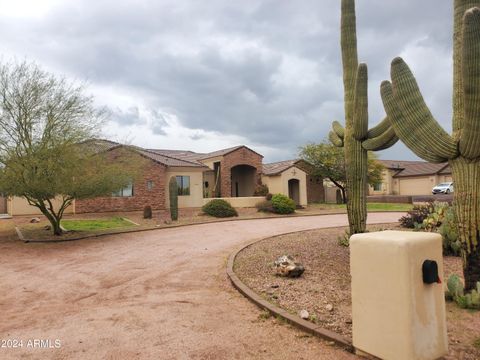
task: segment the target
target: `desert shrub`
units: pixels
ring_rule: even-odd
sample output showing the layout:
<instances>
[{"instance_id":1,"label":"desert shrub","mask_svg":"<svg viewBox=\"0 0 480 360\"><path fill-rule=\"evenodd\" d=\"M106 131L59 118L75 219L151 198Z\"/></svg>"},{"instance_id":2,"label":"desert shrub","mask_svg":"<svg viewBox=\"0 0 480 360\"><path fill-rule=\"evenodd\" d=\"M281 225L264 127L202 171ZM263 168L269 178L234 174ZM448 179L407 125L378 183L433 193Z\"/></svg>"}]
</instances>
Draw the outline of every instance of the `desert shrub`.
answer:
<instances>
[{"instance_id":1,"label":"desert shrub","mask_svg":"<svg viewBox=\"0 0 480 360\"><path fill-rule=\"evenodd\" d=\"M428 215L434 211L434 207L433 203L429 203L425 205L415 205L412 210L408 211L407 214L399 219L400 225L403 227L414 229L419 227L428 216Z\"/></svg>"},{"instance_id":2,"label":"desert shrub","mask_svg":"<svg viewBox=\"0 0 480 360\"><path fill-rule=\"evenodd\" d=\"M405 227L432 232L437 232L442 235L443 243L443 254L446 255L460 256L461 245L458 234L454 211L452 206L445 202L436 202L434 203L429 203L426 205L416 206L403 217L399 220L402 226Z\"/></svg>"},{"instance_id":3,"label":"desert shrub","mask_svg":"<svg viewBox=\"0 0 480 360\"><path fill-rule=\"evenodd\" d=\"M215 199L210 201L202 207L202 211L207 214L214 217L221 218L229 217L238 216L237 212L231 205L231 204L224 200L220 199Z\"/></svg>"},{"instance_id":4,"label":"desert shrub","mask_svg":"<svg viewBox=\"0 0 480 360\"><path fill-rule=\"evenodd\" d=\"M290 214L295 212L296 206L295 202L293 200L282 194L274 194L271 199L273 211L276 213L281 214Z\"/></svg>"},{"instance_id":5,"label":"desert shrub","mask_svg":"<svg viewBox=\"0 0 480 360\"><path fill-rule=\"evenodd\" d=\"M266 200L271 200L273 196L273 194L269 193L267 193L265 197Z\"/></svg>"},{"instance_id":6,"label":"desert shrub","mask_svg":"<svg viewBox=\"0 0 480 360\"><path fill-rule=\"evenodd\" d=\"M254 196L266 196L269 192L268 186L264 184L258 184L255 189L254 192Z\"/></svg>"},{"instance_id":7,"label":"desert shrub","mask_svg":"<svg viewBox=\"0 0 480 360\"><path fill-rule=\"evenodd\" d=\"M146 219L151 219L152 217L152 210L151 206L145 206L143 210L143 218Z\"/></svg>"},{"instance_id":8,"label":"desert shrub","mask_svg":"<svg viewBox=\"0 0 480 360\"><path fill-rule=\"evenodd\" d=\"M255 206L259 212L274 212L272 205L272 201L268 200L264 200L256 204Z\"/></svg>"},{"instance_id":9,"label":"desert shrub","mask_svg":"<svg viewBox=\"0 0 480 360\"><path fill-rule=\"evenodd\" d=\"M349 244L350 234L348 230L346 230L343 235L339 236L337 239L338 244L341 246L345 247L349 247Z\"/></svg>"}]
</instances>

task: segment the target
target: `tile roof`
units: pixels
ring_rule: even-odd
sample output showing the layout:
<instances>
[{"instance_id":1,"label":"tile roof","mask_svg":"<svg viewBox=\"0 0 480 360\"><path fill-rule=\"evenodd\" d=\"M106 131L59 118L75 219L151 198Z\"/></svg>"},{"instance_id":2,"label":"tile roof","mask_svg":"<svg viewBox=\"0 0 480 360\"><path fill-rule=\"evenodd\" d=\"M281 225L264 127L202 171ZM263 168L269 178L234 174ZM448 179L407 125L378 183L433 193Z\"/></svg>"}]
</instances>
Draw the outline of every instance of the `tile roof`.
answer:
<instances>
[{"instance_id":1,"label":"tile roof","mask_svg":"<svg viewBox=\"0 0 480 360\"><path fill-rule=\"evenodd\" d=\"M243 145L233 147L219 150L213 152L205 153L196 153L191 151L185 150L179 150L157 149L148 149L148 151L167 156L194 162L201 164L200 160L208 159L213 157L222 156L244 147L257 154L263 157L262 155Z\"/></svg>"},{"instance_id":2,"label":"tile roof","mask_svg":"<svg viewBox=\"0 0 480 360\"><path fill-rule=\"evenodd\" d=\"M201 160L225 155L243 147L255 152L243 145L233 147L224 149L208 153L196 153L191 151L183 150L153 149L146 149L136 146L128 146L132 149L144 156L152 160L167 166L190 167L199 167L206 168L206 165L201 162ZM115 148L123 145L112 141L100 139L96 139L88 142L88 148L93 150L96 153L104 151L109 151Z\"/></svg>"},{"instance_id":3,"label":"tile roof","mask_svg":"<svg viewBox=\"0 0 480 360\"><path fill-rule=\"evenodd\" d=\"M142 155L154 161L162 164L167 166L180 167L187 167L208 168L203 164L198 162L188 161L182 159L169 156L166 156L162 154L147 150L140 148L136 148L135 150Z\"/></svg>"},{"instance_id":4,"label":"tile roof","mask_svg":"<svg viewBox=\"0 0 480 360\"><path fill-rule=\"evenodd\" d=\"M182 167L201 167L199 168L207 167L203 164L195 161L191 161L178 157L170 156L159 153L154 152L137 146L125 145L111 141L107 140L99 139L94 139L81 144L83 146L87 146L89 150L93 150L94 153L97 153L106 151L110 151L118 147L124 146L129 148L135 151L143 156L156 162L167 166Z\"/></svg>"},{"instance_id":5,"label":"tile roof","mask_svg":"<svg viewBox=\"0 0 480 360\"><path fill-rule=\"evenodd\" d=\"M406 177L419 176L441 174L451 174L451 171L447 163L432 163L421 161L407 161L385 160L378 160L388 169L393 170L397 170L396 174L392 177Z\"/></svg>"},{"instance_id":6,"label":"tile roof","mask_svg":"<svg viewBox=\"0 0 480 360\"><path fill-rule=\"evenodd\" d=\"M118 143L113 141L101 139L91 139L93 140L88 140L84 142L80 143L80 146L88 151L92 151L94 153L98 153L111 150L114 148L121 146L122 145Z\"/></svg>"},{"instance_id":7,"label":"tile roof","mask_svg":"<svg viewBox=\"0 0 480 360\"><path fill-rule=\"evenodd\" d=\"M270 176L277 175L286 170L290 168L300 161L302 161L298 159L293 159L295 160L289 160L272 163L267 164L263 164L263 168L262 173L265 175Z\"/></svg>"}]
</instances>

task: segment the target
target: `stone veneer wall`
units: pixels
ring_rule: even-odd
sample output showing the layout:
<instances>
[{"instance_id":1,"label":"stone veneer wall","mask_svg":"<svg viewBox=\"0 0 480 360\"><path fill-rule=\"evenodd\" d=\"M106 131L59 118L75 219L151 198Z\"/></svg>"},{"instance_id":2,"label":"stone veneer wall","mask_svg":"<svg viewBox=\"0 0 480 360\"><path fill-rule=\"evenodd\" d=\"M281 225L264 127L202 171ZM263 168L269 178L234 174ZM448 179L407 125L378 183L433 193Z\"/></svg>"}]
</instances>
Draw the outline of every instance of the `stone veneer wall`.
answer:
<instances>
[{"instance_id":1,"label":"stone veneer wall","mask_svg":"<svg viewBox=\"0 0 480 360\"><path fill-rule=\"evenodd\" d=\"M166 167L151 160L145 159L138 155L132 155L132 161L135 161L135 157L138 156L146 164L144 164L142 173L133 185L133 196L129 197L115 197L111 196L89 199L75 200L75 213L99 212L122 211L141 211L145 206L150 205L154 210L165 209L165 177ZM147 181L153 181L153 187L150 191L147 187ZM115 150L113 150L112 158L115 159Z\"/></svg>"},{"instance_id":2,"label":"stone veneer wall","mask_svg":"<svg viewBox=\"0 0 480 360\"><path fill-rule=\"evenodd\" d=\"M223 156L221 163L221 197L231 197L231 168L238 165L249 165L256 168L256 172L255 179L257 185L261 182L262 160L262 156L244 147L242 147L234 151Z\"/></svg>"},{"instance_id":3,"label":"stone veneer wall","mask_svg":"<svg viewBox=\"0 0 480 360\"><path fill-rule=\"evenodd\" d=\"M316 202L321 203L325 203L325 191L323 183L323 178L317 176L307 175L306 179L307 183L307 203L314 203Z\"/></svg>"}]
</instances>

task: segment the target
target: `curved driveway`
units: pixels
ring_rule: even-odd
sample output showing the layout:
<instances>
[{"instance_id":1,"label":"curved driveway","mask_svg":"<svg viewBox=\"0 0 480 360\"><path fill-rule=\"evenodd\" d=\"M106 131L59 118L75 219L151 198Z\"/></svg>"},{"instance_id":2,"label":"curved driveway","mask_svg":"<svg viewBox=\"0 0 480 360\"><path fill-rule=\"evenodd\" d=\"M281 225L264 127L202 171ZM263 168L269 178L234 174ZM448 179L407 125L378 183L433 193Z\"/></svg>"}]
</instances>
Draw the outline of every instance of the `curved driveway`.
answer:
<instances>
[{"instance_id":1,"label":"curved driveway","mask_svg":"<svg viewBox=\"0 0 480 360\"><path fill-rule=\"evenodd\" d=\"M226 257L236 248L254 239L298 230L347 225L346 214L223 222L113 236L67 243L47 244L2 244L0 251L0 339L23 339L23 347L15 349L0 348L0 358L40 358L63 359L240 359L349 359L355 357L278 321L259 319L260 311L233 289L225 274ZM402 213L370 213L369 223L396 222ZM35 339L52 340L50 347L55 347L54 339L60 339L60 348L28 348L28 340Z\"/></svg>"}]
</instances>

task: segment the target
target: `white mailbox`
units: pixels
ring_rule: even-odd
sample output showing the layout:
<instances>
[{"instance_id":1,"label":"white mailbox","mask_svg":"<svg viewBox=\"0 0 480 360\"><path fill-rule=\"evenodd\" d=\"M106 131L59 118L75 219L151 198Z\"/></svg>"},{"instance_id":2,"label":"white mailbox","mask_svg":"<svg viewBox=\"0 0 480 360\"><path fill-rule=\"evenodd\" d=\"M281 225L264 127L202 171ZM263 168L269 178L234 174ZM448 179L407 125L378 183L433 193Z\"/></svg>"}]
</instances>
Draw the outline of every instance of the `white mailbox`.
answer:
<instances>
[{"instance_id":1,"label":"white mailbox","mask_svg":"<svg viewBox=\"0 0 480 360\"><path fill-rule=\"evenodd\" d=\"M362 352L387 360L428 360L437 359L447 354L448 348L443 280L442 241L440 234L418 232L394 231L354 234L350 240L350 262L352 281L352 308L353 346Z\"/></svg>"}]
</instances>

